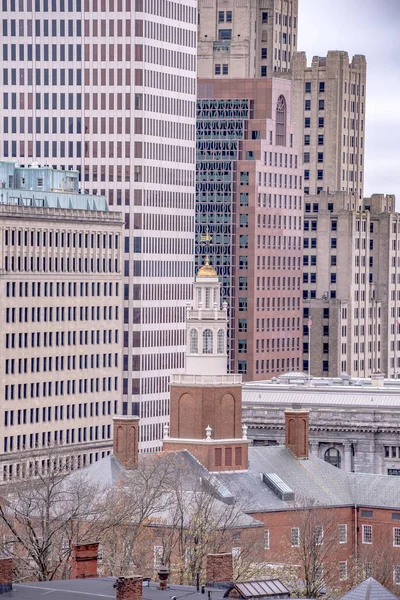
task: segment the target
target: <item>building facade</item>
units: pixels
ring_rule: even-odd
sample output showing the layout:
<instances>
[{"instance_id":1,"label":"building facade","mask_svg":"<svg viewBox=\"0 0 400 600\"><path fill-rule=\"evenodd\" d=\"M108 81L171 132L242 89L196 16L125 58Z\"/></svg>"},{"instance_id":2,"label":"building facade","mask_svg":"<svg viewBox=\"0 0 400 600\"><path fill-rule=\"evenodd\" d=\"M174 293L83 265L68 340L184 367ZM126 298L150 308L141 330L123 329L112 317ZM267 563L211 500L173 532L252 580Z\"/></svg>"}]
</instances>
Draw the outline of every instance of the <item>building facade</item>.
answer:
<instances>
[{"instance_id":1,"label":"building facade","mask_svg":"<svg viewBox=\"0 0 400 600\"><path fill-rule=\"evenodd\" d=\"M248 427L248 434L255 445L270 445L283 444L285 437L285 411L288 407L300 405L310 411L309 449L311 455L324 460L348 472L369 473L400 476L400 448L398 443L400 431L399 383L394 380L372 379L353 379L346 376L334 378L311 378L311 386L305 373L289 373L272 381L245 383L243 387L243 420Z\"/></svg>"},{"instance_id":2,"label":"building facade","mask_svg":"<svg viewBox=\"0 0 400 600\"><path fill-rule=\"evenodd\" d=\"M35 168L16 168L13 163L0 165L1 188L0 193L0 347L1 429L0 482L47 472L51 456L70 469L83 467L104 457L112 449L112 417L122 410L122 355L123 285L122 261L123 219L121 213L109 212L105 197L78 194L78 172Z\"/></svg>"},{"instance_id":3,"label":"building facade","mask_svg":"<svg viewBox=\"0 0 400 600\"><path fill-rule=\"evenodd\" d=\"M196 250L197 268L201 266L208 255L222 282L222 297L229 305L229 367L231 371L241 373L246 380L264 379L286 370L300 368L301 305L302 299L302 230L303 200L300 156L291 119L290 81L275 79L199 80L198 89L197 154Z\"/></svg>"},{"instance_id":4,"label":"building facade","mask_svg":"<svg viewBox=\"0 0 400 600\"><path fill-rule=\"evenodd\" d=\"M159 448L163 424L168 421L169 409L168 389L170 373L183 367L185 343L185 305L192 295L195 192L196 42L197 13L195 0L155 2L150 0L107 2L103 0L72 0L57 2L22 0L17 4L10 0L2 3L3 48L1 72L2 90L0 102L0 157L26 166L33 162L81 172L82 188L89 194L106 196L111 208L125 213L125 233L123 245L124 305L123 412L141 415L140 447L149 451Z\"/></svg>"},{"instance_id":5,"label":"building facade","mask_svg":"<svg viewBox=\"0 0 400 600\"><path fill-rule=\"evenodd\" d=\"M309 67L305 52L298 52L293 55L291 67L293 121L296 125L296 133L302 144L304 175L304 193L314 195L324 191L344 191L356 194L359 200L363 199L365 132L366 92L366 61L363 55L355 55L350 62L347 52L331 51L324 57L314 57Z\"/></svg>"},{"instance_id":6,"label":"building facade","mask_svg":"<svg viewBox=\"0 0 400 600\"><path fill-rule=\"evenodd\" d=\"M304 305L303 310L303 370L317 376L339 376L343 372L355 377L368 377L379 372L389 377L396 377L400 369L400 337L399 333L400 299L399 214L395 212L395 197L376 194L360 201L357 195L340 192L333 194L322 193L317 196L306 197L304 223L303 288Z\"/></svg>"},{"instance_id":7,"label":"building facade","mask_svg":"<svg viewBox=\"0 0 400 600\"><path fill-rule=\"evenodd\" d=\"M221 77L226 78L239 78L272 77L276 71L287 72L291 67L291 58L297 47L298 7L298 0L199 0L198 41L198 73L201 78Z\"/></svg>"}]
</instances>

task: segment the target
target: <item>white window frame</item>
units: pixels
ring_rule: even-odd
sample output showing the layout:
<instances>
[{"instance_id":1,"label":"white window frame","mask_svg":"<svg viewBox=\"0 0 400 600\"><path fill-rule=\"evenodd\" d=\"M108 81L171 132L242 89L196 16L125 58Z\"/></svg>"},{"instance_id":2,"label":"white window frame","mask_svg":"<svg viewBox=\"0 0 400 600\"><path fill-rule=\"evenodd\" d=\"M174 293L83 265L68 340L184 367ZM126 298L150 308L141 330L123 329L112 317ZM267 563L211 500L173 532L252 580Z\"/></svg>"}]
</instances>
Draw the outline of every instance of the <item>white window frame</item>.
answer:
<instances>
[{"instance_id":1,"label":"white window frame","mask_svg":"<svg viewBox=\"0 0 400 600\"><path fill-rule=\"evenodd\" d=\"M368 524L363 524L362 527L362 543L365 544L372 544L372 536L373 534L372 529L372 525ZM368 533L366 535L366 532L370 532Z\"/></svg>"},{"instance_id":2,"label":"white window frame","mask_svg":"<svg viewBox=\"0 0 400 600\"><path fill-rule=\"evenodd\" d=\"M340 561L339 564L339 580L342 581L346 580L348 578L347 565L347 561Z\"/></svg>"},{"instance_id":3,"label":"white window frame","mask_svg":"<svg viewBox=\"0 0 400 600\"><path fill-rule=\"evenodd\" d=\"M395 547L399 547L400 545L400 527L393 527L393 546Z\"/></svg>"},{"instance_id":4,"label":"white window frame","mask_svg":"<svg viewBox=\"0 0 400 600\"><path fill-rule=\"evenodd\" d=\"M291 529L291 543L292 547L299 547L300 539L300 532L298 527L295 527Z\"/></svg>"},{"instance_id":5,"label":"white window frame","mask_svg":"<svg viewBox=\"0 0 400 600\"><path fill-rule=\"evenodd\" d=\"M339 544L346 544L347 542L347 524L339 524Z\"/></svg>"},{"instance_id":6,"label":"white window frame","mask_svg":"<svg viewBox=\"0 0 400 600\"><path fill-rule=\"evenodd\" d=\"M240 558L241 552L241 547L233 547L232 550L232 557L238 559L236 558Z\"/></svg>"},{"instance_id":7,"label":"white window frame","mask_svg":"<svg viewBox=\"0 0 400 600\"><path fill-rule=\"evenodd\" d=\"M322 525L316 525L314 530L315 540L315 544L318 545L322 545L324 536L324 530Z\"/></svg>"},{"instance_id":8,"label":"white window frame","mask_svg":"<svg viewBox=\"0 0 400 600\"><path fill-rule=\"evenodd\" d=\"M164 549L163 545L154 545L153 548L153 556L154 570L158 570L160 567L162 563L162 558Z\"/></svg>"},{"instance_id":9,"label":"white window frame","mask_svg":"<svg viewBox=\"0 0 400 600\"><path fill-rule=\"evenodd\" d=\"M393 583L396 585L400 585L400 565L394 565L393 568Z\"/></svg>"},{"instance_id":10,"label":"white window frame","mask_svg":"<svg viewBox=\"0 0 400 600\"><path fill-rule=\"evenodd\" d=\"M269 550L270 548L270 533L269 529L265 529L264 532L264 548L265 550Z\"/></svg>"}]
</instances>

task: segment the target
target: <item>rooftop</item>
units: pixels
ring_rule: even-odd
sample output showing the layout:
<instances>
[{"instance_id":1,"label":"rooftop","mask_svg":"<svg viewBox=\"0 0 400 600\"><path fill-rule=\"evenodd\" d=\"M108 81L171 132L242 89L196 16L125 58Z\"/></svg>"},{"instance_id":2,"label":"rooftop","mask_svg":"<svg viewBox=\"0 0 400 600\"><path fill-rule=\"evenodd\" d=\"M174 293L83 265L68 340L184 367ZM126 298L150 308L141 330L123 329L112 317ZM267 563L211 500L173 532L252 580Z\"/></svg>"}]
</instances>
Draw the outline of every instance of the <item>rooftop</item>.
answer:
<instances>
[{"instance_id":1,"label":"rooftop","mask_svg":"<svg viewBox=\"0 0 400 600\"><path fill-rule=\"evenodd\" d=\"M342 600L397 600L397 597L388 590L374 579L370 577L342 597Z\"/></svg>"}]
</instances>

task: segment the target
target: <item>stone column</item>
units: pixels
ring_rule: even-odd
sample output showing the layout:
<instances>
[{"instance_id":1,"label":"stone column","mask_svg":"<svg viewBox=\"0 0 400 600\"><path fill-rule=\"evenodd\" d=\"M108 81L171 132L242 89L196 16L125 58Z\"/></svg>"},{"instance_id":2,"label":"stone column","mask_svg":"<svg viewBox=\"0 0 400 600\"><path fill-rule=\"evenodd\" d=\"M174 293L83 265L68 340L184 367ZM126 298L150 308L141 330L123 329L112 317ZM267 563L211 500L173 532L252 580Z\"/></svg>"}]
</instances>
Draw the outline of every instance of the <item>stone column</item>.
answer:
<instances>
[{"instance_id":1,"label":"stone column","mask_svg":"<svg viewBox=\"0 0 400 600\"><path fill-rule=\"evenodd\" d=\"M351 443L349 442L345 442L344 445L344 463L343 467L346 472L351 472L352 470L352 456L351 451L352 453Z\"/></svg>"}]
</instances>

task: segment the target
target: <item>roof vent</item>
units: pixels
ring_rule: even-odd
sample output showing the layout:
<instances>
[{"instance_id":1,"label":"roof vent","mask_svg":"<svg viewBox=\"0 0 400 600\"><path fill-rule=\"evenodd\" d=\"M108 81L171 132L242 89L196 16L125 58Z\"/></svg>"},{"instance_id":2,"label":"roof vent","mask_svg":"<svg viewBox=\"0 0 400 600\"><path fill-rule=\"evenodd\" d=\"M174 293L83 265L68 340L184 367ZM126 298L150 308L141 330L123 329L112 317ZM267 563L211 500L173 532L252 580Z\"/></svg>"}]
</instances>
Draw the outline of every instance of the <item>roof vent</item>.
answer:
<instances>
[{"instance_id":1,"label":"roof vent","mask_svg":"<svg viewBox=\"0 0 400 600\"><path fill-rule=\"evenodd\" d=\"M277 474L273 473L263 473L262 475L263 481L281 500L286 501L294 501L295 495L293 491Z\"/></svg>"},{"instance_id":2,"label":"roof vent","mask_svg":"<svg viewBox=\"0 0 400 600\"><path fill-rule=\"evenodd\" d=\"M206 477L202 477L201 481L205 488L217 499L225 503L226 504L231 505L235 503L235 498L225 486L215 477L215 476L211 475Z\"/></svg>"}]
</instances>

